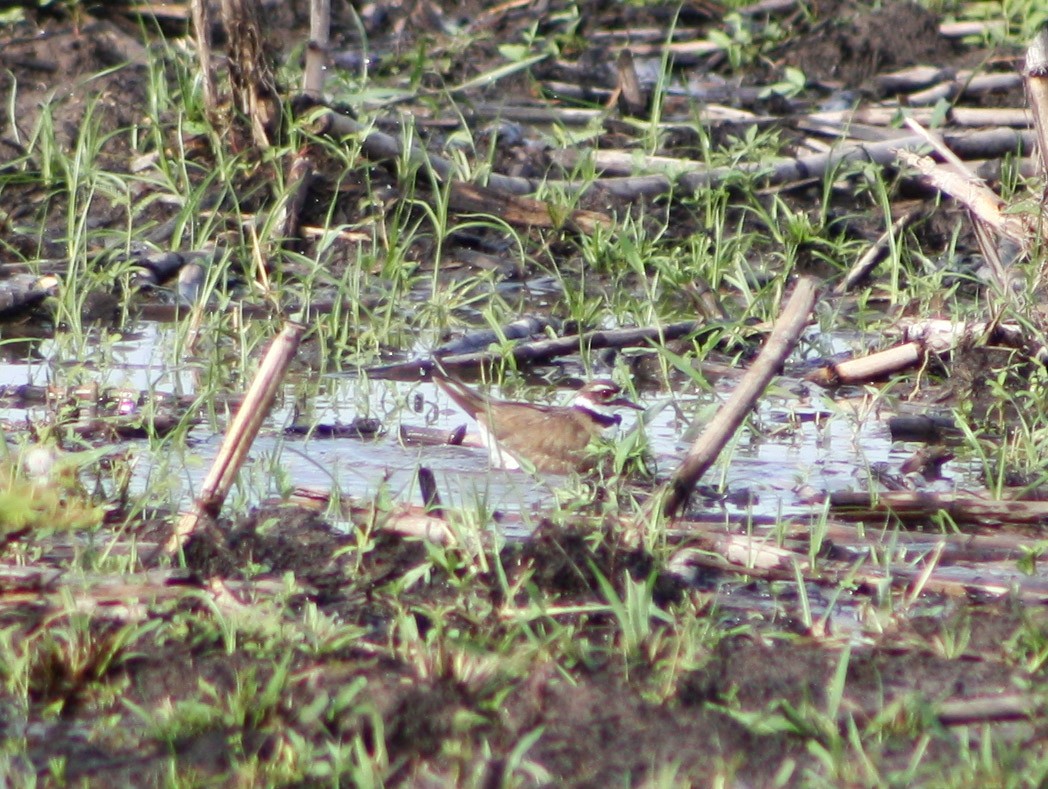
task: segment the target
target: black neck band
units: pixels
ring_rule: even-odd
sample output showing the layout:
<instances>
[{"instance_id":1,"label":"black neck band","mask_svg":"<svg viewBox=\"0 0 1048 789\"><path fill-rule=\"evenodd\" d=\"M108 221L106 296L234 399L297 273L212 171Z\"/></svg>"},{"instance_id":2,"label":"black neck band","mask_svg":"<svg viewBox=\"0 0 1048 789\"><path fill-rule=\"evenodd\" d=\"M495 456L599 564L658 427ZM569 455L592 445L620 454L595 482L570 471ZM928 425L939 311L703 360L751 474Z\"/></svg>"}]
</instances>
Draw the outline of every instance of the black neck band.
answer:
<instances>
[{"instance_id":1,"label":"black neck band","mask_svg":"<svg viewBox=\"0 0 1048 789\"><path fill-rule=\"evenodd\" d=\"M617 425L621 423L621 415L617 414L608 414L599 412L578 404L573 407L589 416L595 422L605 428Z\"/></svg>"}]
</instances>

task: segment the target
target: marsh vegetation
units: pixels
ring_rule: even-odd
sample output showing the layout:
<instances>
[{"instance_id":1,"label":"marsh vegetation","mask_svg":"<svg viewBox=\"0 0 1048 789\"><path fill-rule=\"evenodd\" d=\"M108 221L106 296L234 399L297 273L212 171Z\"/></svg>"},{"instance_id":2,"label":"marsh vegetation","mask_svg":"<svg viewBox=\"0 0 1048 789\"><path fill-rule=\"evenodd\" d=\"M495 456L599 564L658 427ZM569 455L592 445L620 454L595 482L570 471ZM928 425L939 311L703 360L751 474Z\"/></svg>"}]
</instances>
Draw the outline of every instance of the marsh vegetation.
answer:
<instances>
[{"instance_id":1,"label":"marsh vegetation","mask_svg":"<svg viewBox=\"0 0 1048 789\"><path fill-rule=\"evenodd\" d=\"M262 39L246 38L209 4L13 3L0 10L0 400L5 440L0 466L0 776L5 785L811 786L822 785L1038 786L1046 781L1047 577L1043 571L1047 421L1041 172L1023 58L1048 16L1035 1L603 2L334 2L329 25L310 30L310 3L257 2ZM509 400L561 404L589 378L613 378L644 410L625 419L592 473L555 476L492 469L465 416L429 379L435 368ZM808 286L819 293L774 380L679 508L662 506L683 459L778 336L787 304ZM305 328L230 493L212 509L198 506L208 470L272 342L288 324ZM997 222L971 207L925 154L950 149L996 194ZM191 9L209 11L210 61L202 65ZM178 532L194 505L207 517ZM320 57L322 86L303 78Z\"/></svg>"}]
</instances>

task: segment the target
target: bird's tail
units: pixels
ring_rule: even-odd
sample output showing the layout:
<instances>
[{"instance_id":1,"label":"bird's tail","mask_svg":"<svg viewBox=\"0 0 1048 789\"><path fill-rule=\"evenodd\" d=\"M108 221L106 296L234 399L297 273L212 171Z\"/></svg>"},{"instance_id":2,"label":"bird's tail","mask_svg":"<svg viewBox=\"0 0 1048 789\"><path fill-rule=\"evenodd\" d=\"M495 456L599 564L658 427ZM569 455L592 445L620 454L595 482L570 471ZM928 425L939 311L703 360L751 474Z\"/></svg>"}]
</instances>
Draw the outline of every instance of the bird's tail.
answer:
<instances>
[{"instance_id":1,"label":"bird's tail","mask_svg":"<svg viewBox=\"0 0 1048 789\"><path fill-rule=\"evenodd\" d=\"M490 403L490 399L485 395L470 388L461 382L448 376L443 372L432 370L431 377L434 383L442 390L461 408L468 414L474 418L478 412L486 409Z\"/></svg>"}]
</instances>

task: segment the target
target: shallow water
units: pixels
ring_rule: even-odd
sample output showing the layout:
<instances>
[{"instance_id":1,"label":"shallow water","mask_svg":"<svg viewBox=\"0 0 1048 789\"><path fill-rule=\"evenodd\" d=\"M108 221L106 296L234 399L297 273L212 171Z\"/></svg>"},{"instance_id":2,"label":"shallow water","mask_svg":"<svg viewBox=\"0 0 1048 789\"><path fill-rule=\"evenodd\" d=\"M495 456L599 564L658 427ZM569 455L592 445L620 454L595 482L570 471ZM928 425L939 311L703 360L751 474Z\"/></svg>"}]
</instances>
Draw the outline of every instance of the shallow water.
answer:
<instances>
[{"instance_id":1,"label":"shallow water","mask_svg":"<svg viewBox=\"0 0 1048 789\"><path fill-rule=\"evenodd\" d=\"M367 380L353 375L331 376L310 383L313 396L304 406L308 423L348 424L358 417L379 418L385 432L375 439L307 437L283 433L294 418L294 405L305 383L292 375L279 402L254 446L239 488L242 503L251 504L278 492L272 471L280 469L283 485L338 489L345 495L367 498L383 493L399 500L421 502L414 475L420 464L433 470L444 504L456 508L513 513L528 522L530 514L548 506L558 491L573 483L560 477L538 479L518 471L491 470L485 450L467 446L406 446L399 439L400 425L451 430L471 420L442 392L430 384ZM801 515L811 511L811 496L821 492L868 487L872 467L896 471L915 446L892 443L885 420L877 412L833 399L830 395L797 379L779 378L752 421L757 430L743 430L702 482L729 495L727 500L707 503L720 511L773 516ZM193 396L197 391L198 365L172 362L181 352L177 330L170 325L142 322L122 338L97 343L97 357L77 366L61 359L54 340L40 340L32 354L10 354L0 366L0 385L96 383L162 393ZM634 430L641 418L650 453L662 478L672 472L717 405L730 395L735 380L722 379L709 391L698 389L640 394L636 400L647 409L643 414L625 413L621 430ZM185 507L202 480L222 440L205 420L191 431L188 449L165 444L151 450L147 440L131 442L137 456L136 487L165 493L175 506ZM946 466L944 478L934 484L939 489L977 486L974 475L955 460ZM44 418L45 407L0 409L0 417L15 425ZM570 391L550 393L537 388L532 394L557 403L570 399Z\"/></svg>"}]
</instances>

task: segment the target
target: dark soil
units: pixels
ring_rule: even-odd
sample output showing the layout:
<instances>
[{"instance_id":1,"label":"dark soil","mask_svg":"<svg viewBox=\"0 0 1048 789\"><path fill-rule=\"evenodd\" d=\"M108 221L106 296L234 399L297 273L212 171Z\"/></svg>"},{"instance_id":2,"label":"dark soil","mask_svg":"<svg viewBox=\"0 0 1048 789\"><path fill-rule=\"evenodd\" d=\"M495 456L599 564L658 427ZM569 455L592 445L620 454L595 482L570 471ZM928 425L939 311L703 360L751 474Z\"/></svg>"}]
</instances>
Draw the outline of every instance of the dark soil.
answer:
<instances>
[{"instance_id":1,"label":"dark soil","mask_svg":"<svg viewBox=\"0 0 1048 789\"><path fill-rule=\"evenodd\" d=\"M508 756L522 739L541 732L526 756L560 784L585 787L642 783L673 768L678 779L702 783L721 773L749 785L768 785L789 759L797 765L796 777L820 771L807 742L829 736L815 711L827 709L827 695L842 657L839 645L804 636L788 636L776 627L750 626L703 647L670 687L660 686L659 662L626 661L613 645L615 626L608 616L558 616L561 625L573 626L578 655L530 659L524 672L494 678L443 662L438 652L423 661L431 670L420 674L418 663L364 647L384 645L407 611L424 639L454 629L464 658L474 650L512 636L500 614L503 586L493 575L473 574L469 581L469 599L493 603L473 611L447 610L464 575L433 565L423 544L386 534L362 553L343 550L353 541L307 512L282 508L253 514L228 534L197 537L185 552L191 572L232 581L293 576L306 592L289 597L284 615L295 619L308 604L367 635L318 654L241 625L236 650L230 651L221 629L192 614L206 610L201 596L153 612L161 628L122 647L128 626L112 620L91 622L86 661L72 674L65 649L41 650L29 676L30 708L15 715L29 725L27 773L44 772L52 759L66 758L66 780L142 785L164 782L172 759L180 772L207 783L231 775L244 760L270 761L286 750L289 733L315 743L383 740L398 785L459 783L464 768L486 785L498 785L506 775ZM1030 634L1048 632L1020 607L955 605L950 616L919 616L887 629L876 642L852 646L839 725L851 718L865 725L893 704L902 705L883 735L890 744L878 769L902 769L912 754L911 730L928 704L1008 692L1030 679L1017 660ZM593 535L547 530L533 544L507 546L501 557L509 589L525 574L530 580L522 600L567 607L603 599L595 573L613 580L621 595L625 580L657 572L651 557L635 550L591 549ZM163 737L139 712L194 700L223 709L225 699L242 699L247 715L206 716ZM23 614L5 623L28 640L46 638L47 624ZM932 645L961 630L970 634L966 648L956 657L944 657ZM390 596L404 576L429 566L421 581ZM351 686L360 689L359 703L342 707L333 700ZM661 603L675 609L690 592L667 580L677 600ZM952 739L935 737L933 744L948 760ZM281 670L287 673L274 695L265 690ZM474 758L447 752L465 742ZM91 729L104 717L105 730Z\"/></svg>"},{"instance_id":2,"label":"dark soil","mask_svg":"<svg viewBox=\"0 0 1048 789\"><path fill-rule=\"evenodd\" d=\"M784 62L800 68L809 78L845 88L860 88L878 74L916 65L953 63L959 54L939 33L939 16L909 0L891 0L872 12L867 4L843 0L822 0L816 4L817 22L811 30L790 41L784 54Z\"/></svg>"}]
</instances>

